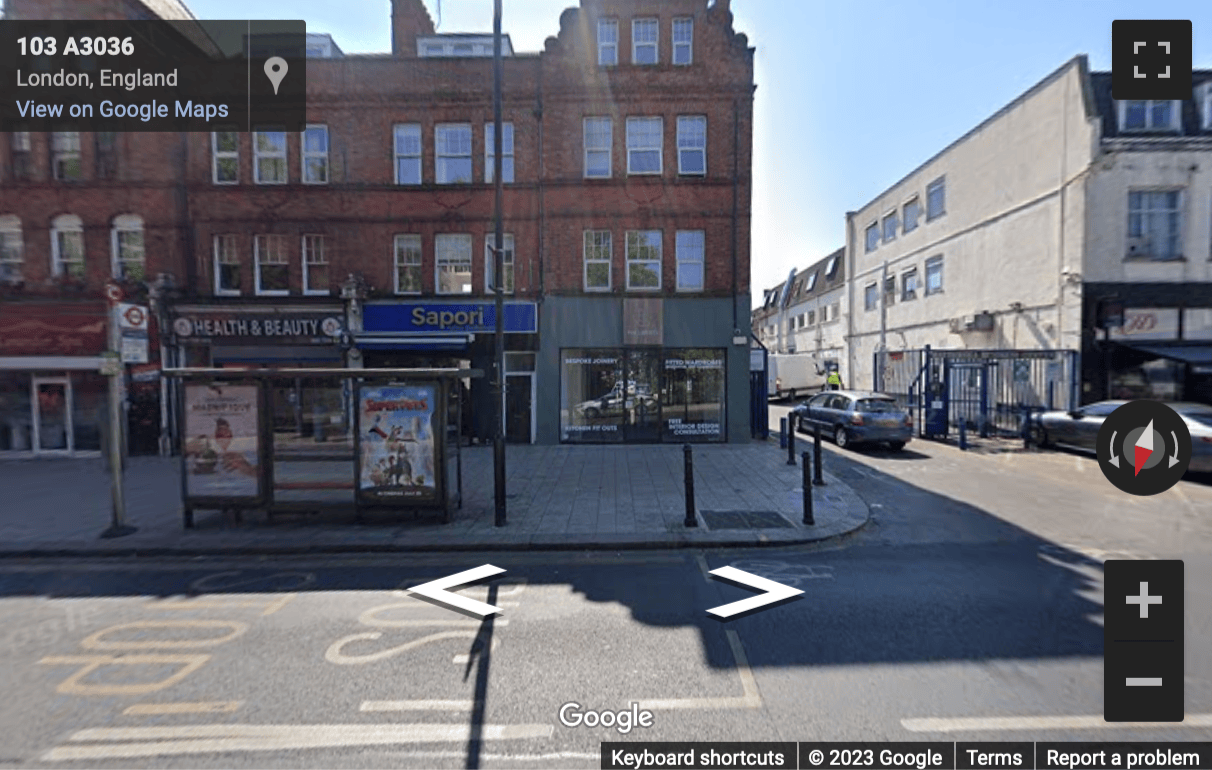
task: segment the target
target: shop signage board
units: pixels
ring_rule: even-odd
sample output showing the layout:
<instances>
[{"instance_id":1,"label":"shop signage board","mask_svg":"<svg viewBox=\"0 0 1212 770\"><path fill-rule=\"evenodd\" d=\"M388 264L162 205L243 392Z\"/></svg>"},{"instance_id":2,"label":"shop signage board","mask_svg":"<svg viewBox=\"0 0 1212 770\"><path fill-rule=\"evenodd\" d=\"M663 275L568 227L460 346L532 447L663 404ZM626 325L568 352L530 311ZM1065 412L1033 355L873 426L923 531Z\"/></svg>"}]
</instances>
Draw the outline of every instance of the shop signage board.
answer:
<instances>
[{"instance_id":1,"label":"shop signage board","mask_svg":"<svg viewBox=\"0 0 1212 770\"><path fill-rule=\"evenodd\" d=\"M261 387L252 383L205 383L189 382L183 387L183 490L186 504L211 502L256 503L262 499L264 490L264 453L261 438Z\"/></svg>"},{"instance_id":2,"label":"shop signage board","mask_svg":"<svg viewBox=\"0 0 1212 770\"><path fill-rule=\"evenodd\" d=\"M363 310L363 330L367 332L433 334L494 333L496 326L496 311L494 301L474 302L399 302L387 304L367 304ZM511 301L504 303L504 332L531 334L537 333L537 304L532 302Z\"/></svg>"},{"instance_id":3,"label":"shop signage board","mask_svg":"<svg viewBox=\"0 0 1212 770\"><path fill-rule=\"evenodd\" d=\"M444 423L443 388L437 381L401 384L361 384L358 390L357 426L358 448L357 490L359 502L374 505L405 506L444 506L443 451L442 431Z\"/></svg>"},{"instance_id":4,"label":"shop signage board","mask_svg":"<svg viewBox=\"0 0 1212 770\"><path fill-rule=\"evenodd\" d=\"M224 309L219 311L178 312L172 320L172 329L180 342L195 342L218 341L234 344L280 343L291 344L335 344L345 329L340 310L308 311L267 310L261 311Z\"/></svg>"}]
</instances>

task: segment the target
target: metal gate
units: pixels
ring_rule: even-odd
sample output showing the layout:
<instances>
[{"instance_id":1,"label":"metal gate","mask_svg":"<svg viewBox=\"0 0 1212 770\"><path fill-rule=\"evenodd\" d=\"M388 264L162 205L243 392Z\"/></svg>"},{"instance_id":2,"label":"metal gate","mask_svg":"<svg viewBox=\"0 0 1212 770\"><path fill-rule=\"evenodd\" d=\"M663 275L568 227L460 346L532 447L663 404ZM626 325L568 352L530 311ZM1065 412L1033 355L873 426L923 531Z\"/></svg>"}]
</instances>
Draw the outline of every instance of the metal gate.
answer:
<instances>
[{"instance_id":1,"label":"metal gate","mask_svg":"<svg viewBox=\"0 0 1212 770\"><path fill-rule=\"evenodd\" d=\"M750 347L750 412L751 438L767 439L769 435L768 390L767 368L768 364L768 350L758 342L759 347Z\"/></svg>"},{"instance_id":2,"label":"metal gate","mask_svg":"<svg viewBox=\"0 0 1212 770\"><path fill-rule=\"evenodd\" d=\"M962 423L967 430L983 436L1019 435L1025 409L1035 413L1046 410L1075 408L1078 403L1078 353L1071 350L970 350L932 349L928 346L922 349L876 352L874 389L894 397L912 413L921 437L946 437Z\"/></svg>"}]
</instances>

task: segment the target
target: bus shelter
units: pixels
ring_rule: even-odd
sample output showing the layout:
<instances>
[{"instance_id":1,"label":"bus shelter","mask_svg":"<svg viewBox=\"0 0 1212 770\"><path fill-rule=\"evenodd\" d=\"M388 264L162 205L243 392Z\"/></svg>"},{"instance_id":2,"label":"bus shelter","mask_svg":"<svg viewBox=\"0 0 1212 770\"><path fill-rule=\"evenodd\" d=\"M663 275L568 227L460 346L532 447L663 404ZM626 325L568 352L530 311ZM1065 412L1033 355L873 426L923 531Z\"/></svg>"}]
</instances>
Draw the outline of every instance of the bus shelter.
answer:
<instances>
[{"instance_id":1,"label":"bus shelter","mask_svg":"<svg viewBox=\"0 0 1212 770\"><path fill-rule=\"evenodd\" d=\"M263 510L271 520L276 513L318 513L325 510L351 510L361 522L364 511L380 509L436 514L446 523L462 504L461 426L465 382L484 375L480 369L265 369L181 368L164 370L164 375L178 380L174 398L180 427L181 489L184 527L193 528L195 510L231 511L239 522L246 510Z\"/></svg>"}]
</instances>

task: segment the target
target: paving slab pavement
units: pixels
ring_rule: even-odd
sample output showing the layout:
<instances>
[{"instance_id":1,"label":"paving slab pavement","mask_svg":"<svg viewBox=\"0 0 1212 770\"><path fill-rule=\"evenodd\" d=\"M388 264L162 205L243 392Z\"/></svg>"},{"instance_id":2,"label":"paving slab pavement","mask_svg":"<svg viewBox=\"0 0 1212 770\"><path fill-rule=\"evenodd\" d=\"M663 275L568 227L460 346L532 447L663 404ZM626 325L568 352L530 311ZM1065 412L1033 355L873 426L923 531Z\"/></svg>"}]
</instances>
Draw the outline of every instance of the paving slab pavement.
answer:
<instances>
[{"instance_id":1,"label":"paving slab pavement","mask_svg":"<svg viewBox=\"0 0 1212 770\"><path fill-rule=\"evenodd\" d=\"M684 460L681 445L573 446L510 445L507 449L507 525L495 527L492 451L488 446L463 447L463 504L445 524L431 514L368 512L363 523L355 523L353 508L304 513L245 512L241 521L222 511L195 511L195 528L184 529L180 496L180 464L177 458L130 458L126 472L127 521L138 531L118 538L101 538L111 521L109 477L100 460L0 460L0 488L7 492L0 506L0 556L126 556L466 550L557 549L562 550L784 545L836 538L862 527L870 517L867 507L849 486L826 471L824 486L814 487L815 526L802 524L801 467L790 465L774 434L772 440L740 445L695 445L693 451L697 527L685 527Z\"/></svg>"}]
</instances>

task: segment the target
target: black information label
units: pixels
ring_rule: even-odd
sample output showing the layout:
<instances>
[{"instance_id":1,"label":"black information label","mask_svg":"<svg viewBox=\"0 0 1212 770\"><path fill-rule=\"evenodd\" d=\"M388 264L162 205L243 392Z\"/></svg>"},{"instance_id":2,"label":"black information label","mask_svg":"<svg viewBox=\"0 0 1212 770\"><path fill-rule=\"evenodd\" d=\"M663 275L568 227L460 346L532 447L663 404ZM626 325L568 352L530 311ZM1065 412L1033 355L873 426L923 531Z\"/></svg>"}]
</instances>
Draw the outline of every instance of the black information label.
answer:
<instances>
[{"instance_id":1,"label":"black information label","mask_svg":"<svg viewBox=\"0 0 1212 770\"><path fill-rule=\"evenodd\" d=\"M304 21L73 21L4 21L0 21L0 131L131 131L184 132L274 130L303 131L306 121L306 26Z\"/></svg>"}]
</instances>

